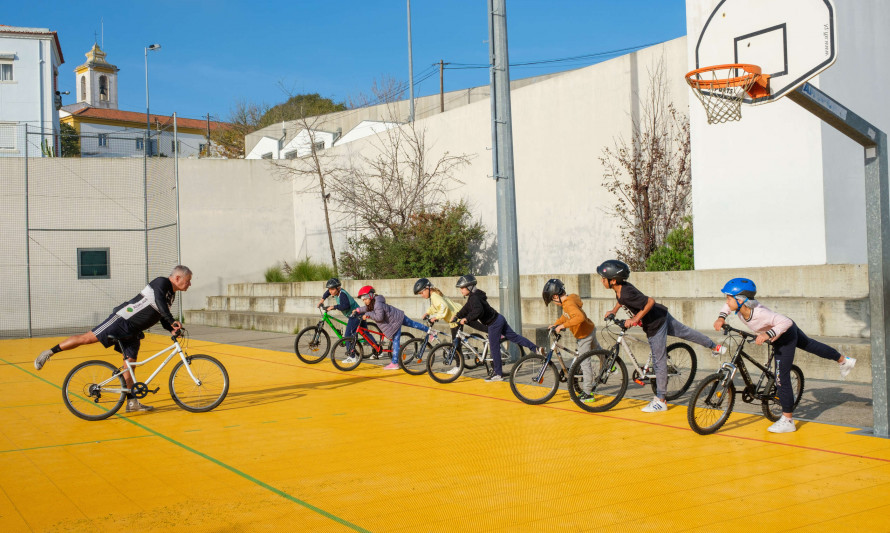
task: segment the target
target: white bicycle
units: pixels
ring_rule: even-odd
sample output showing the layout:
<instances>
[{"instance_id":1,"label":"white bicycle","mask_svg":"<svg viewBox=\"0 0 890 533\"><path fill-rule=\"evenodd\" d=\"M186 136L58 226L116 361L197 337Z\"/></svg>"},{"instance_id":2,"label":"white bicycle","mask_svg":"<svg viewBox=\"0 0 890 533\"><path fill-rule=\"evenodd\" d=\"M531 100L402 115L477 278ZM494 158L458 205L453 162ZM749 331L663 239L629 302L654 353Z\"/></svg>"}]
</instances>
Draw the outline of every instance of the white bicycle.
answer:
<instances>
[{"instance_id":1,"label":"white bicycle","mask_svg":"<svg viewBox=\"0 0 890 533\"><path fill-rule=\"evenodd\" d=\"M65 378L62 389L64 403L73 414L83 419L93 421L105 419L117 412L127 399L128 393L139 399L158 392L161 388L149 389L149 384L176 355L180 358L171 371L168 384L172 399L180 408L192 412L207 412L218 406L226 397L229 387L229 378L225 367L216 359L208 355L187 355L176 336L171 336L172 345L141 361L132 363L125 359L124 366L117 368L107 361L95 360L83 362L74 367ZM145 382L135 382L132 388L128 388L124 376L125 371L129 371L131 376L135 376L134 369L170 352Z\"/></svg>"}]
</instances>

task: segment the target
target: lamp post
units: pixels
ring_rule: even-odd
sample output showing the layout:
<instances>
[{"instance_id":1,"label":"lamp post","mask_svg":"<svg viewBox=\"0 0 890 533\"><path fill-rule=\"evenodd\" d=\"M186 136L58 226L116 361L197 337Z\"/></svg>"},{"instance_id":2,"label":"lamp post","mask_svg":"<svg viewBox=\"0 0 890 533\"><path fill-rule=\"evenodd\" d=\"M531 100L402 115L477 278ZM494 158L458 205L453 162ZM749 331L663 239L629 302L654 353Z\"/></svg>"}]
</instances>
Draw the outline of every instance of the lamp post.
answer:
<instances>
[{"instance_id":1,"label":"lamp post","mask_svg":"<svg viewBox=\"0 0 890 533\"><path fill-rule=\"evenodd\" d=\"M149 100L148 70L148 50L155 51L161 48L161 44L151 44L145 48L145 71L146 105L146 122L147 126L146 137L146 142L147 146L143 148L147 152L150 148L150 123Z\"/></svg>"}]
</instances>

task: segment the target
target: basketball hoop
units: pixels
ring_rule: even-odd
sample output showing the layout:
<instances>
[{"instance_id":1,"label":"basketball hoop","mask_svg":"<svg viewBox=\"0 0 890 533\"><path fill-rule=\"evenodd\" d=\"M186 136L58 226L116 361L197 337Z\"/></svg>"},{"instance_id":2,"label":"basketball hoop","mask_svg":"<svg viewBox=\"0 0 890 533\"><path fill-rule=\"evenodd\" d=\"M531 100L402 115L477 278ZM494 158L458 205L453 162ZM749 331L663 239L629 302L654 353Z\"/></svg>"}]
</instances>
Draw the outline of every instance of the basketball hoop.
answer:
<instances>
[{"instance_id":1,"label":"basketball hoop","mask_svg":"<svg viewBox=\"0 0 890 533\"><path fill-rule=\"evenodd\" d=\"M757 66L748 64L726 64L696 69L686 74L686 81L705 108L709 124L713 124L741 120L741 101L747 96L754 100L769 96L768 84L770 76L761 74L761 68Z\"/></svg>"}]
</instances>

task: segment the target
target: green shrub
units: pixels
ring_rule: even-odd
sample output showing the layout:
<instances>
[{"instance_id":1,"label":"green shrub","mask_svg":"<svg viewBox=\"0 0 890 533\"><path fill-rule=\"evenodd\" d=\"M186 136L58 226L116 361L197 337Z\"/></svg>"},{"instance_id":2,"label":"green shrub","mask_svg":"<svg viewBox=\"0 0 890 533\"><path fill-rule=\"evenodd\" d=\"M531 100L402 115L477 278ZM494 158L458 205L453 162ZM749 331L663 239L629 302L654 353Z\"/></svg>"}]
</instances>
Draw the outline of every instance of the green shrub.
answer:
<instances>
[{"instance_id":1,"label":"green shrub","mask_svg":"<svg viewBox=\"0 0 890 533\"><path fill-rule=\"evenodd\" d=\"M694 270L694 257L693 234L691 224L691 220L687 217L685 224L669 233L666 239L666 244L653 252L646 261L646 271L671 271Z\"/></svg>"},{"instance_id":2,"label":"green shrub","mask_svg":"<svg viewBox=\"0 0 890 533\"><path fill-rule=\"evenodd\" d=\"M332 267L328 265L319 263L313 263L309 257L296 263L292 267L285 262L282 269L286 277L287 281L293 282L312 281L327 280L334 277L334 272Z\"/></svg>"},{"instance_id":3,"label":"green shrub","mask_svg":"<svg viewBox=\"0 0 890 533\"><path fill-rule=\"evenodd\" d=\"M265 281L270 283L277 282L283 282L287 281L285 276L280 265L276 265L268 268L264 273Z\"/></svg>"}]
</instances>

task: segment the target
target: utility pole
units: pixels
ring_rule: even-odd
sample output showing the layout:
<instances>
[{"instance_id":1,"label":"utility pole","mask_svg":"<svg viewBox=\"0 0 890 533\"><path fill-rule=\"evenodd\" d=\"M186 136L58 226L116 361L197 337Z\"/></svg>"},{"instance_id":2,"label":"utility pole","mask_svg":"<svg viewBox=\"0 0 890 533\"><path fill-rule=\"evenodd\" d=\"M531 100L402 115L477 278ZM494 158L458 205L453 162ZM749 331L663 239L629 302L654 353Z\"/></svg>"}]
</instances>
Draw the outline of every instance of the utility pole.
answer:
<instances>
[{"instance_id":1,"label":"utility pole","mask_svg":"<svg viewBox=\"0 0 890 533\"><path fill-rule=\"evenodd\" d=\"M408 44L409 66L409 122L413 122L415 117L414 96L413 67L412 45L411 28L411 4L410 0L407 0L407 12L408 34Z\"/></svg>"},{"instance_id":2,"label":"utility pole","mask_svg":"<svg viewBox=\"0 0 890 533\"><path fill-rule=\"evenodd\" d=\"M206 147L206 152L205 157L210 155L211 140L210 133L210 115L211 114L207 113L206 124L206 138L207 142ZM200 158L200 153L199 156Z\"/></svg>"},{"instance_id":3,"label":"utility pole","mask_svg":"<svg viewBox=\"0 0 890 533\"><path fill-rule=\"evenodd\" d=\"M444 112L444 66L446 63L441 59L439 63L440 77L440 112Z\"/></svg>"},{"instance_id":4,"label":"utility pole","mask_svg":"<svg viewBox=\"0 0 890 533\"><path fill-rule=\"evenodd\" d=\"M489 14L489 24L491 100L493 178L496 182L497 200L497 232L500 311L516 332L522 332L521 302L519 287L518 245L513 157L513 146L506 13L506 0L488 0ZM511 344L510 362L518 360L518 349Z\"/></svg>"}]
</instances>

